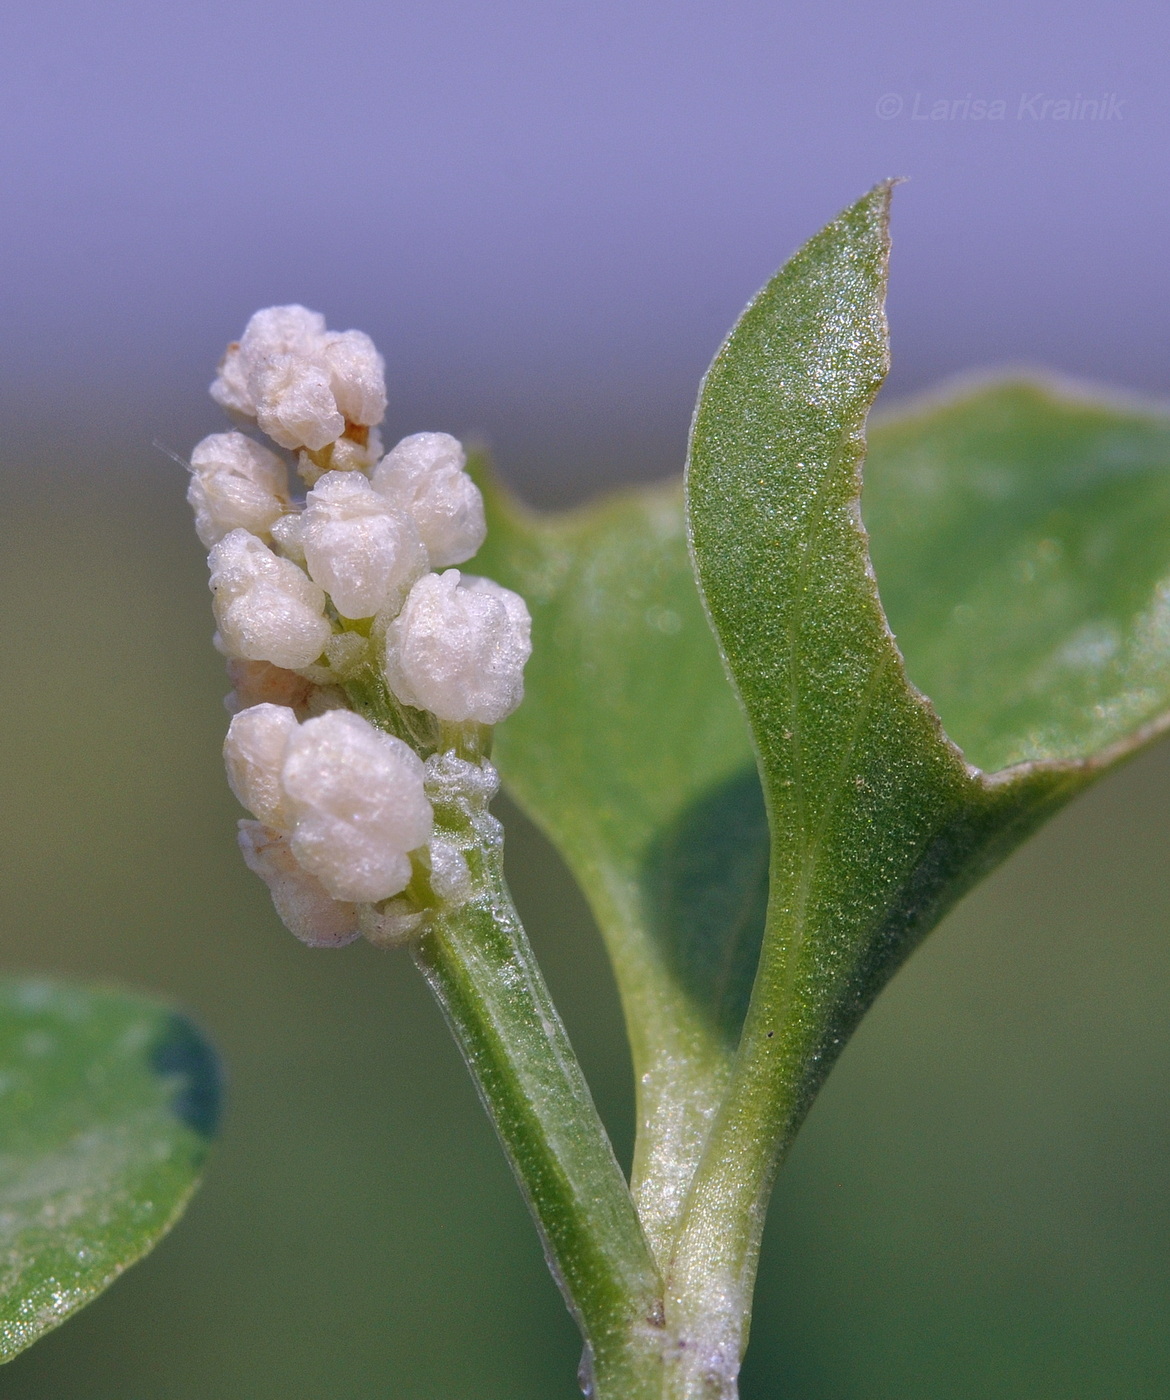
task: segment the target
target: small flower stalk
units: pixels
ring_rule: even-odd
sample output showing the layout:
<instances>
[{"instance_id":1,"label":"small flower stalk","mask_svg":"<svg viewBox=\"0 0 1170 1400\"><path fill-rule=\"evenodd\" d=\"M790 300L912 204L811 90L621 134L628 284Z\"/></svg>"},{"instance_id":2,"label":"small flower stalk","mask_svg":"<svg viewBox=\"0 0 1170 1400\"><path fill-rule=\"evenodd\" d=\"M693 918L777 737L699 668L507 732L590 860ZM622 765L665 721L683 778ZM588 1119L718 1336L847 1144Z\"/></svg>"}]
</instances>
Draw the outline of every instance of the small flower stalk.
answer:
<instances>
[{"instance_id":1,"label":"small flower stalk","mask_svg":"<svg viewBox=\"0 0 1170 1400\"><path fill-rule=\"evenodd\" d=\"M484 507L460 442L446 433L416 433L384 453L378 429L387 405L383 360L367 335L329 331L323 317L298 305L260 310L225 354L210 392L239 426L203 439L192 452L188 494L200 540L208 549L217 648L226 656L232 688L224 753L230 787L254 819L240 821L239 843L247 865L266 882L282 921L304 944L339 947L363 935L381 946L406 942L424 933L436 915L473 897L478 866L500 843L499 827L486 809L498 783L489 761L490 729L519 705L530 646L530 617L523 598L489 580L461 572L486 537Z\"/></svg>"}]
</instances>

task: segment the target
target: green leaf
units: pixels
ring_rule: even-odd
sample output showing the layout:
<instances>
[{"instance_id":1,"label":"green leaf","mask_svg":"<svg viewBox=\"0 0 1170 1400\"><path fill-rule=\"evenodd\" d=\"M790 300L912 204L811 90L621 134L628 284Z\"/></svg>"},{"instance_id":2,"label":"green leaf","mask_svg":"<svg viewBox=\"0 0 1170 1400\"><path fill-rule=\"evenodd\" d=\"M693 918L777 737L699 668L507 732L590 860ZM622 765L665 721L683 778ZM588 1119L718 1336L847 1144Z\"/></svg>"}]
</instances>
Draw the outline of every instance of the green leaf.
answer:
<instances>
[{"instance_id":1,"label":"green leaf","mask_svg":"<svg viewBox=\"0 0 1170 1400\"><path fill-rule=\"evenodd\" d=\"M668 1282L668 1322L682 1339L696 1394L722 1394L742 1351L759 1235L773 1174L831 1064L880 987L955 899L1066 799L1166 723L1166 632L1156 624L1170 550L1143 538L1134 567L1115 587L1107 582L1110 540L1135 513L1137 470L1126 488L1116 463L1082 461L1082 491L1066 486L1060 443L1044 445L1049 504L1083 503L1082 525L1065 531L1080 597L1055 601L1032 631L1028 603L1004 610L1004 563L1037 528L1056 528L1020 417L1001 434L1001 464L949 458L964 433L936 431L933 454L921 455L921 426L891 427L883 578L897 578L911 662L941 681L977 672L984 656L965 653L956 597L976 606L997 677L965 697L965 729L987 753L1037 760L990 776L969 767L905 672L878 597L859 509L865 418L887 368L884 302L889 184L880 186L808 243L750 305L708 372L697 409L688 468L688 507L698 580L758 751L772 834L771 887L760 965L731 1082L692 1186ZM1050 661L1068 641L1091 654L1078 629L1105 601L1140 655L1140 697L1125 691L1126 662L1094 689L1069 685ZM997 536L995 510L971 511L970 496L1013 475L1028 482L1030 510L1009 512L1015 527L1006 544ZM935 462L933 482L959 480L955 500L927 504L917 525L906 519L922 507L923 462ZM995 426L967 420L967 446L988 442ZM1100 559L1094 587L1075 563ZM1093 511L1121 504L1121 518L1094 520ZM1102 697L1113 708L1093 718ZM901 576L903 557L918 561Z\"/></svg>"},{"instance_id":2,"label":"green leaf","mask_svg":"<svg viewBox=\"0 0 1170 1400\"><path fill-rule=\"evenodd\" d=\"M151 1249L179 1217L195 1187L217 1119L220 1086L216 1055L189 1022L164 1005L131 994L39 981L4 980L0 982L0 1362L7 1361L96 1296L126 1268Z\"/></svg>"},{"instance_id":3,"label":"green leaf","mask_svg":"<svg viewBox=\"0 0 1170 1400\"><path fill-rule=\"evenodd\" d=\"M1170 701L1170 424L1166 413L1040 381L1014 380L987 384L901 414L873 432L862 504L883 602L915 683L933 700L949 733L973 763L989 771L1030 759L1082 758L1130 738L1141 726L1160 723Z\"/></svg>"},{"instance_id":4,"label":"green leaf","mask_svg":"<svg viewBox=\"0 0 1170 1400\"><path fill-rule=\"evenodd\" d=\"M680 485L628 491L587 509L541 517L510 500L480 465L489 513L488 541L473 566L523 594L533 615L534 651L526 673L526 701L498 732L494 757L511 793L557 845L588 897L607 942L625 1009L635 1065L639 1124L633 1186L645 1229L660 1259L668 1255L671 1230L732 1060L757 958L767 886L767 826L748 736L701 608L688 557Z\"/></svg>"}]
</instances>

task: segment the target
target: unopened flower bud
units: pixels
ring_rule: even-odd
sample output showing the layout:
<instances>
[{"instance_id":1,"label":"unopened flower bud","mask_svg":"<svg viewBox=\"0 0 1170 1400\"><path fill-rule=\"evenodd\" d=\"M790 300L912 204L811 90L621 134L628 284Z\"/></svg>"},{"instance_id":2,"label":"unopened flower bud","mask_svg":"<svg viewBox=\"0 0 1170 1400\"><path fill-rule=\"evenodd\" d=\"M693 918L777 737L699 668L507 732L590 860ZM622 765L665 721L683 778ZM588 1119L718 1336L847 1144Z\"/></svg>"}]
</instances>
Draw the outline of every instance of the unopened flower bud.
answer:
<instances>
[{"instance_id":1,"label":"unopened flower bud","mask_svg":"<svg viewBox=\"0 0 1170 1400\"><path fill-rule=\"evenodd\" d=\"M301 942L314 947L339 947L354 941L360 934L357 909L354 904L333 899L320 882L300 865L292 853L287 836L261 823L243 820L239 824L238 841L247 866L265 881L282 922Z\"/></svg>"},{"instance_id":2,"label":"unopened flower bud","mask_svg":"<svg viewBox=\"0 0 1170 1400\"><path fill-rule=\"evenodd\" d=\"M385 664L388 683L400 702L434 713L440 720L497 724L515 709L523 697L523 668L531 652L529 612L521 596L487 579L461 575L452 568L440 575L427 574L414 585L399 616L387 627Z\"/></svg>"},{"instance_id":3,"label":"unopened flower bud","mask_svg":"<svg viewBox=\"0 0 1170 1400\"><path fill-rule=\"evenodd\" d=\"M266 545L243 529L233 530L214 546L209 555L214 610L222 646L229 656L271 663L290 670L308 666L319 657L332 630L324 614L325 593L292 562L275 555Z\"/></svg>"},{"instance_id":4,"label":"unopened flower bud","mask_svg":"<svg viewBox=\"0 0 1170 1400\"><path fill-rule=\"evenodd\" d=\"M427 554L411 519L393 509L362 474L331 472L322 477L309 494L301 521L301 543L311 577L328 592L340 615L353 619L371 617L384 610L396 611L412 584L427 568Z\"/></svg>"},{"instance_id":5,"label":"unopened flower bud","mask_svg":"<svg viewBox=\"0 0 1170 1400\"><path fill-rule=\"evenodd\" d=\"M230 346L211 389L212 397L230 411L255 419L261 428L283 447L319 451L343 436L348 423L368 427L379 421L385 410L384 364L368 337L357 331L327 332L323 317L297 305L269 308L253 315L240 341Z\"/></svg>"},{"instance_id":6,"label":"unopened flower bud","mask_svg":"<svg viewBox=\"0 0 1170 1400\"><path fill-rule=\"evenodd\" d=\"M268 703L261 703L239 712L232 718L224 744L223 752L229 785L240 803L264 824L282 831L290 831L294 819L281 787L281 772L290 738L299 728L295 712L289 707Z\"/></svg>"},{"instance_id":7,"label":"unopened flower bud","mask_svg":"<svg viewBox=\"0 0 1170 1400\"><path fill-rule=\"evenodd\" d=\"M274 523L270 531L273 542L282 555L303 567L305 560L302 538L302 512L296 512L284 515Z\"/></svg>"},{"instance_id":8,"label":"unopened flower bud","mask_svg":"<svg viewBox=\"0 0 1170 1400\"><path fill-rule=\"evenodd\" d=\"M401 440L373 471L371 478L374 487L396 508L413 516L429 554L431 568L442 568L469 560L481 546L486 534L483 500L479 490L464 469L467 458L459 441L446 433L418 433Z\"/></svg>"},{"instance_id":9,"label":"unopened flower bud","mask_svg":"<svg viewBox=\"0 0 1170 1400\"><path fill-rule=\"evenodd\" d=\"M293 356L302 359L311 359L325 333L325 318L296 304L262 309L251 317L240 341L230 344L210 390L211 397L228 410L247 417L256 417L258 407L254 387L250 382L254 372L274 357Z\"/></svg>"},{"instance_id":10,"label":"unopened flower bud","mask_svg":"<svg viewBox=\"0 0 1170 1400\"><path fill-rule=\"evenodd\" d=\"M365 432L365 441L360 441L348 432L318 453L301 450L298 454L297 467L298 473L307 486L312 487L327 471L357 471L366 472L376 464L383 454L381 436L375 428Z\"/></svg>"},{"instance_id":11,"label":"unopened flower bud","mask_svg":"<svg viewBox=\"0 0 1170 1400\"><path fill-rule=\"evenodd\" d=\"M355 425L370 426L379 423L385 414L387 403L384 362L370 337L361 331L351 330L343 332L327 332L321 342L320 359L329 375L332 391L338 408L347 420Z\"/></svg>"},{"instance_id":12,"label":"unopened flower bud","mask_svg":"<svg viewBox=\"0 0 1170 1400\"><path fill-rule=\"evenodd\" d=\"M405 743L378 730L353 712L337 710L306 722L289 738L280 783L296 822L289 846L299 863L317 878L335 900L375 903L403 891L411 878L409 853L428 842L434 814L423 789L423 763Z\"/></svg>"},{"instance_id":13,"label":"unopened flower bud","mask_svg":"<svg viewBox=\"0 0 1170 1400\"><path fill-rule=\"evenodd\" d=\"M243 528L264 537L289 505L287 469L283 461L267 448L238 432L211 434L197 445L191 456L192 475L186 498L194 510L197 535L209 549L234 528Z\"/></svg>"},{"instance_id":14,"label":"unopened flower bud","mask_svg":"<svg viewBox=\"0 0 1170 1400\"><path fill-rule=\"evenodd\" d=\"M260 428L282 446L289 448L307 447L314 450L325 447L344 432L344 417L337 409L327 372L317 364L289 355L272 357L256 368L249 380L257 405L256 417Z\"/></svg>"}]
</instances>

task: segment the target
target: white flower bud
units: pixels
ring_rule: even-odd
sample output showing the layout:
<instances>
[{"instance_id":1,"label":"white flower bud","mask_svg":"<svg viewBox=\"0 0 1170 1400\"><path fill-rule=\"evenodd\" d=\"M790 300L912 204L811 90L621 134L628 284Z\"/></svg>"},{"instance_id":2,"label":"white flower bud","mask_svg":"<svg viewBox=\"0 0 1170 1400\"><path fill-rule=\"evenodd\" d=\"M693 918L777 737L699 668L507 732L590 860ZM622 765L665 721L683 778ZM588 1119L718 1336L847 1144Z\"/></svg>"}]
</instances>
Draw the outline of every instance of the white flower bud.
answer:
<instances>
[{"instance_id":1,"label":"white flower bud","mask_svg":"<svg viewBox=\"0 0 1170 1400\"><path fill-rule=\"evenodd\" d=\"M384 362L370 337L361 331L350 330L343 332L327 332L323 338L320 355L323 366L329 374L332 391L338 408L348 421L358 425L371 426L380 422L385 413L387 403Z\"/></svg>"},{"instance_id":2,"label":"white flower bud","mask_svg":"<svg viewBox=\"0 0 1170 1400\"><path fill-rule=\"evenodd\" d=\"M265 544L242 529L235 529L214 546L209 555L214 611L223 648L228 656L259 661L294 670L310 665L321 653L332 630L323 613L325 600L323 591L289 560L279 558Z\"/></svg>"},{"instance_id":3,"label":"white flower bud","mask_svg":"<svg viewBox=\"0 0 1170 1400\"><path fill-rule=\"evenodd\" d=\"M502 721L523 699L523 667L531 652L529 612L521 596L489 580L468 576L462 580L459 571L452 568L440 575L427 574L415 584L399 616L386 628L386 675L392 691L402 703L433 712L441 721L492 724Z\"/></svg>"},{"instance_id":4,"label":"white flower bud","mask_svg":"<svg viewBox=\"0 0 1170 1400\"><path fill-rule=\"evenodd\" d=\"M427 569L427 555L411 518L393 510L362 474L331 472L322 477L308 495L302 520L301 541L311 578L328 592L340 615L353 619L371 617L384 610L396 611L414 581Z\"/></svg>"},{"instance_id":5,"label":"white flower bud","mask_svg":"<svg viewBox=\"0 0 1170 1400\"><path fill-rule=\"evenodd\" d=\"M188 487L187 500L194 510L197 535L209 549L234 528L243 528L259 536L265 536L289 504L287 469L283 461L267 448L237 431L206 436L193 450L191 458L192 477Z\"/></svg>"},{"instance_id":6,"label":"white flower bud","mask_svg":"<svg viewBox=\"0 0 1170 1400\"><path fill-rule=\"evenodd\" d=\"M357 331L327 332L323 317L299 305L263 309L252 317L240 341L229 347L211 390L212 397L230 411L254 418L263 430L284 447L318 452L342 437L348 423L367 427L379 422L385 410L384 363L367 335ZM343 458L357 458L357 452L342 452Z\"/></svg>"},{"instance_id":7,"label":"white flower bud","mask_svg":"<svg viewBox=\"0 0 1170 1400\"><path fill-rule=\"evenodd\" d=\"M464 469L466 460L462 445L446 433L418 433L401 440L371 473L372 484L395 508L411 514L427 547L432 568L442 568L468 560L478 551L487 533L482 496Z\"/></svg>"},{"instance_id":8,"label":"white flower bud","mask_svg":"<svg viewBox=\"0 0 1170 1400\"><path fill-rule=\"evenodd\" d=\"M383 454L382 437L376 428L370 428L364 444L349 436L343 436L333 443L330 454L329 469L341 471L368 471L377 463Z\"/></svg>"},{"instance_id":9,"label":"white flower bud","mask_svg":"<svg viewBox=\"0 0 1170 1400\"><path fill-rule=\"evenodd\" d=\"M240 349L249 361L255 362L267 356L280 355L311 356L317 349L326 331L325 317L296 303L262 309L253 314L240 341Z\"/></svg>"},{"instance_id":10,"label":"white flower bud","mask_svg":"<svg viewBox=\"0 0 1170 1400\"><path fill-rule=\"evenodd\" d=\"M382 443L380 435L376 429L369 429L364 443L358 441L347 433L319 452L309 452L303 449L298 453L297 470L306 485L312 487L327 471L355 471L366 472L375 465L382 455Z\"/></svg>"},{"instance_id":11,"label":"white flower bud","mask_svg":"<svg viewBox=\"0 0 1170 1400\"><path fill-rule=\"evenodd\" d=\"M256 403L256 418L260 428L282 446L289 448L305 447L317 451L337 439L344 430L345 422L335 403L327 371L315 363L289 354L264 360L249 376L249 385Z\"/></svg>"},{"instance_id":12,"label":"white flower bud","mask_svg":"<svg viewBox=\"0 0 1170 1400\"><path fill-rule=\"evenodd\" d=\"M300 566L304 566L305 560L302 538L302 516L299 511L285 514L273 524L270 532L273 542L283 555Z\"/></svg>"},{"instance_id":13,"label":"white flower bud","mask_svg":"<svg viewBox=\"0 0 1170 1400\"><path fill-rule=\"evenodd\" d=\"M354 941L360 934L357 909L353 903L334 900L317 879L299 865L291 850L287 837L259 822L241 820L238 841L247 866L265 881L282 922L301 942L314 947L339 947Z\"/></svg>"},{"instance_id":14,"label":"white flower bud","mask_svg":"<svg viewBox=\"0 0 1170 1400\"><path fill-rule=\"evenodd\" d=\"M255 418L255 407L248 390L246 365L241 355L240 342L232 342L228 346L218 367L217 376L209 388L210 397L233 416Z\"/></svg>"},{"instance_id":15,"label":"white flower bud","mask_svg":"<svg viewBox=\"0 0 1170 1400\"><path fill-rule=\"evenodd\" d=\"M250 382L253 372L271 358L290 355L302 359L312 359L325 333L325 318L298 305L265 308L252 316L240 341L230 344L210 390L211 397L228 410L250 417L256 417L258 407L254 389Z\"/></svg>"},{"instance_id":16,"label":"white flower bud","mask_svg":"<svg viewBox=\"0 0 1170 1400\"><path fill-rule=\"evenodd\" d=\"M289 740L299 727L296 715L290 707L268 703L262 703L241 711L233 717L224 743L223 752L229 785L240 803L265 825L283 831L289 831L294 823L292 813L287 805L281 785L281 772Z\"/></svg>"},{"instance_id":17,"label":"white flower bud","mask_svg":"<svg viewBox=\"0 0 1170 1400\"><path fill-rule=\"evenodd\" d=\"M434 814L423 788L423 763L404 742L381 732L353 712L337 710L306 722L288 741L280 782L296 822L289 846L299 862L337 899L373 903L402 892L411 878L409 853L428 842Z\"/></svg>"}]
</instances>

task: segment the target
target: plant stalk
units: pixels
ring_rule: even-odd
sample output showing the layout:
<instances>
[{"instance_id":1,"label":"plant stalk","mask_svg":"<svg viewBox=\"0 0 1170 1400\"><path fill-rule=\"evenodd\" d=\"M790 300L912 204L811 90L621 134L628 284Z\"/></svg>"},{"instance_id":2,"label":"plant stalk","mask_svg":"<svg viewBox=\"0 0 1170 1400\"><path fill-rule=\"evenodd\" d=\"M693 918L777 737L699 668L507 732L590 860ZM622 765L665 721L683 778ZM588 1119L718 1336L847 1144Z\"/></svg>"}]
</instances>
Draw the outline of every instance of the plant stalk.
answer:
<instances>
[{"instance_id":1,"label":"plant stalk","mask_svg":"<svg viewBox=\"0 0 1170 1400\"><path fill-rule=\"evenodd\" d=\"M551 1270L585 1339L584 1385L597 1400L661 1400L663 1367L662 1286L627 1186L562 1023L553 1004L503 879L501 839L490 839L495 820L484 814L469 833L467 816L436 805L436 820L445 837L461 836L475 894L458 908L440 910L412 951L455 1036L538 1227Z\"/></svg>"},{"instance_id":2,"label":"plant stalk","mask_svg":"<svg viewBox=\"0 0 1170 1400\"><path fill-rule=\"evenodd\" d=\"M791 942L770 925L729 1084L691 1184L666 1279L666 1323L672 1342L665 1393L669 1400L736 1400L738 1371L747 1346L756 1273L766 1213L776 1175L836 1054L820 1042L818 1010L792 988Z\"/></svg>"}]
</instances>

